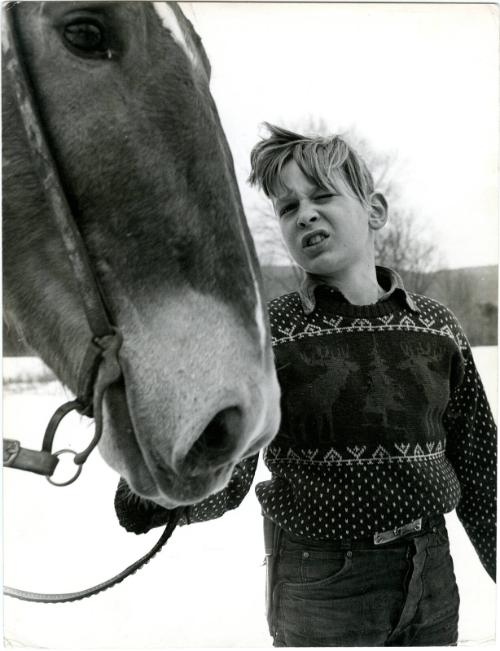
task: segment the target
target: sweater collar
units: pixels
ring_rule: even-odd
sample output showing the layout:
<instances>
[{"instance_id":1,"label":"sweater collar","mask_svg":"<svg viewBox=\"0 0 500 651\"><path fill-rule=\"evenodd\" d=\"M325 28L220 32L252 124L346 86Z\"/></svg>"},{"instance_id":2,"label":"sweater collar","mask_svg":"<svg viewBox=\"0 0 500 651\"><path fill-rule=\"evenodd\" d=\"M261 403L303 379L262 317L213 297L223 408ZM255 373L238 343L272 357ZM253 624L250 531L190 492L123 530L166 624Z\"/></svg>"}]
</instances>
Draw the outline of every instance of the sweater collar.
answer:
<instances>
[{"instance_id":1,"label":"sweater collar","mask_svg":"<svg viewBox=\"0 0 500 651\"><path fill-rule=\"evenodd\" d=\"M405 289L403 281L400 275L395 271L385 267L377 266L376 269L377 280L379 284L386 292L378 299L377 303L385 301L392 297L399 300L411 310L415 312L420 312L414 301ZM316 306L316 302L315 291L318 286L325 285L324 281L319 280L313 275L305 272L305 276L299 288L299 294L303 310L305 314L309 314L313 312ZM349 303L340 290L333 287L338 302Z\"/></svg>"}]
</instances>

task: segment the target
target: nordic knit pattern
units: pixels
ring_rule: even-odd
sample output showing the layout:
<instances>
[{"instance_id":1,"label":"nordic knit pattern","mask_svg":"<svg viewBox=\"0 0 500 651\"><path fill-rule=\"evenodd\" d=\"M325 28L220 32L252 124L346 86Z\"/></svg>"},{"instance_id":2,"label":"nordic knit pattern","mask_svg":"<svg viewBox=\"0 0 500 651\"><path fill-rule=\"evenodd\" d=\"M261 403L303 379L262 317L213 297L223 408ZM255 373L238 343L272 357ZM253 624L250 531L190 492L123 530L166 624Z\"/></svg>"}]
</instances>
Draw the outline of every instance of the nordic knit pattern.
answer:
<instances>
[{"instance_id":1,"label":"nordic knit pattern","mask_svg":"<svg viewBox=\"0 0 500 651\"><path fill-rule=\"evenodd\" d=\"M426 515L447 513L455 508L486 570L494 579L496 550L496 428L465 336L452 313L434 300L413 294L406 302L399 292L372 306L355 306L344 301L332 287L320 286L315 290L316 304L311 314L305 314L298 292L283 296L270 303L270 319L277 369L282 391L282 420L279 433L264 453L264 460L273 476L255 488L264 513L288 532L314 540L368 538ZM258 457L240 462L227 488L189 509L190 522L212 519L239 505L252 483Z\"/></svg>"},{"instance_id":2,"label":"nordic knit pattern","mask_svg":"<svg viewBox=\"0 0 500 651\"><path fill-rule=\"evenodd\" d=\"M306 317L296 293L272 301L270 313L277 367L283 392L281 430L263 457L274 478L256 487L264 512L285 529L310 539L361 539L406 523L420 516L448 512L455 509L488 572L494 577L496 548L496 428L465 336L451 312L432 299L411 295L415 311L393 297L377 305L358 307L335 300L335 290L322 286L316 291L317 305L313 313Z\"/></svg>"}]
</instances>

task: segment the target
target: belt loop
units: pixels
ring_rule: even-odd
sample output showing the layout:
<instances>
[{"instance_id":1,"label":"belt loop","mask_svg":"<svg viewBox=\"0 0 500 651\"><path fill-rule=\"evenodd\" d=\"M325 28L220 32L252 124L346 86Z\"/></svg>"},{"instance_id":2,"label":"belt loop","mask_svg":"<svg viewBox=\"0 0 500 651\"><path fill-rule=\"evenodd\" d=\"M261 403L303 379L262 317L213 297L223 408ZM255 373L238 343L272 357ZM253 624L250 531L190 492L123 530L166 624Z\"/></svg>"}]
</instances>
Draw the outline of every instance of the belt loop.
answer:
<instances>
[{"instance_id":1,"label":"belt loop","mask_svg":"<svg viewBox=\"0 0 500 651\"><path fill-rule=\"evenodd\" d=\"M340 544L340 549L343 550L350 550L352 547L352 541L349 539L341 539Z\"/></svg>"},{"instance_id":2,"label":"belt loop","mask_svg":"<svg viewBox=\"0 0 500 651\"><path fill-rule=\"evenodd\" d=\"M273 554L276 555L281 554L281 547L283 534L283 530L277 525L275 525L273 541Z\"/></svg>"},{"instance_id":3,"label":"belt loop","mask_svg":"<svg viewBox=\"0 0 500 651\"><path fill-rule=\"evenodd\" d=\"M272 520L263 515L263 525L264 539L265 555L268 556L272 555L275 550L276 526Z\"/></svg>"}]
</instances>

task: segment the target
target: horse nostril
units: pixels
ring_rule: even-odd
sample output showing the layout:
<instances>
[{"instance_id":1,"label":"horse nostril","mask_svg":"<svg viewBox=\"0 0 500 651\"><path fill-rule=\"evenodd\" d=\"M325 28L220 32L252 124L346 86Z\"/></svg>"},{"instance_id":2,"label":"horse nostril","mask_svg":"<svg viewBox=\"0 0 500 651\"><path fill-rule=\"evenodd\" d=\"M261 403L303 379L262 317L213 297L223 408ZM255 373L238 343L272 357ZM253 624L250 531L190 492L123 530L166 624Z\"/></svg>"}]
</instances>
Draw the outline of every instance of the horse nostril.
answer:
<instances>
[{"instance_id":1,"label":"horse nostril","mask_svg":"<svg viewBox=\"0 0 500 651\"><path fill-rule=\"evenodd\" d=\"M240 410L234 406L223 410L214 417L205 430L199 440L208 448L212 448L224 450L226 447L230 447L234 440L234 435L236 434L241 423L242 418Z\"/></svg>"},{"instance_id":2,"label":"horse nostril","mask_svg":"<svg viewBox=\"0 0 500 651\"><path fill-rule=\"evenodd\" d=\"M208 465L210 467L225 465L232 457L237 446L241 431L242 415L240 409L236 407L230 407L219 412L210 422L201 435L193 445L182 462L182 470L187 470L194 474L198 468L205 473Z\"/></svg>"}]
</instances>

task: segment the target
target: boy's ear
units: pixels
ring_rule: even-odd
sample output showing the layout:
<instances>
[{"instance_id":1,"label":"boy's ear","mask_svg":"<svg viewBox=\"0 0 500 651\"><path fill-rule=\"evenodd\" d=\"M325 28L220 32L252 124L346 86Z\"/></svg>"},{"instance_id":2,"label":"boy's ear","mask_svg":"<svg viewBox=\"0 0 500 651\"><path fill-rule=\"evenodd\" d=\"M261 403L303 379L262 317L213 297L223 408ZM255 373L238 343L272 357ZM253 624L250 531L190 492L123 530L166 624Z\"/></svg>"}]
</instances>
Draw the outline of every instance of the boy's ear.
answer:
<instances>
[{"instance_id":1,"label":"boy's ear","mask_svg":"<svg viewBox=\"0 0 500 651\"><path fill-rule=\"evenodd\" d=\"M388 204L383 194L379 192L375 192L371 194L370 203L369 227L374 230L379 230L386 224L388 217Z\"/></svg>"}]
</instances>

